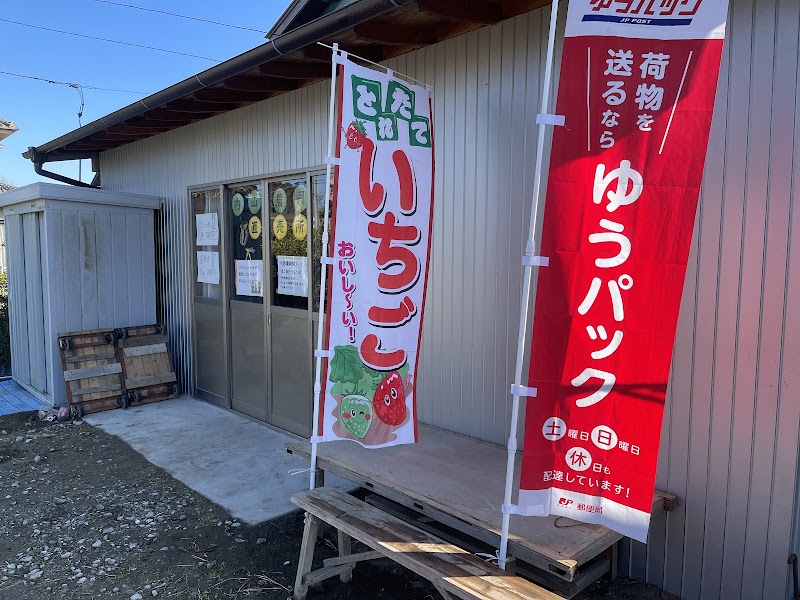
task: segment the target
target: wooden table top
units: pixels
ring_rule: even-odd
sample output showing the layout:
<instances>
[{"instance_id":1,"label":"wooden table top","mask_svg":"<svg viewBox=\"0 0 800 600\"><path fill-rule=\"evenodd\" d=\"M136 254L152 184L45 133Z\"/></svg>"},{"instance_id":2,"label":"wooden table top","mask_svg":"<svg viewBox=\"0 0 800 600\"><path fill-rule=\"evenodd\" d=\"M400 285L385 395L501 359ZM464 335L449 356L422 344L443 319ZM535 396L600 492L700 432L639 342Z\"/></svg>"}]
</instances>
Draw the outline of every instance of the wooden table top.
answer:
<instances>
[{"instance_id":1,"label":"wooden table top","mask_svg":"<svg viewBox=\"0 0 800 600\"><path fill-rule=\"evenodd\" d=\"M499 541L502 521L501 506L503 501L507 450L497 445L429 426L419 425L419 444L394 446L380 449L366 449L355 443L344 441L320 443L318 447L318 467L357 482L366 481L372 482L488 532ZM510 518L509 553L526 561L530 555L543 559L537 563L554 563L569 572L565 579L570 580L579 566L589 561L621 539L622 535L602 526L582 523L553 515L546 517L524 517L515 515ZM286 443L285 449L300 459L310 460L310 443L306 440ZM655 492L653 510L663 509L666 494ZM518 453L516 468L518 476L521 460Z\"/></svg>"}]
</instances>

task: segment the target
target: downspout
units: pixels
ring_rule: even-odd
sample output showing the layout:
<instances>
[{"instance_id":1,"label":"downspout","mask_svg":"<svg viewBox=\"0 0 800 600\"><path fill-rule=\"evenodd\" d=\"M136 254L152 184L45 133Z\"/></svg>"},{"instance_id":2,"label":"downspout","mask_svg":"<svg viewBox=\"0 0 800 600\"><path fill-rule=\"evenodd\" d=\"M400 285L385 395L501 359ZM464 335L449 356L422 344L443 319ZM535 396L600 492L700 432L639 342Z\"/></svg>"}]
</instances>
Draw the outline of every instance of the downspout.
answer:
<instances>
[{"instance_id":1,"label":"downspout","mask_svg":"<svg viewBox=\"0 0 800 600\"><path fill-rule=\"evenodd\" d=\"M29 147L29 151L34 167L35 172L39 175L70 185L78 187L99 188L99 186L84 182L62 175L44 169L43 165L46 161L42 161L42 156L36 152L34 147Z\"/></svg>"}]
</instances>

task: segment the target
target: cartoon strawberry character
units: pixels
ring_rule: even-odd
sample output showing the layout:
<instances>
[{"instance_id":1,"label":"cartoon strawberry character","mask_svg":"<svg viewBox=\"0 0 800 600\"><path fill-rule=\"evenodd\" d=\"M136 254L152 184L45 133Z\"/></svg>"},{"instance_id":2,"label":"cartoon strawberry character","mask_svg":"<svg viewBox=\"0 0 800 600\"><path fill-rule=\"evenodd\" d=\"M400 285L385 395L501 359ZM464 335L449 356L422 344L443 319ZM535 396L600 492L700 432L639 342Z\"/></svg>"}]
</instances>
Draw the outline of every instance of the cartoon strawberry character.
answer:
<instances>
[{"instance_id":1,"label":"cartoon strawberry character","mask_svg":"<svg viewBox=\"0 0 800 600\"><path fill-rule=\"evenodd\" d=\"M372 406L375 413L381 421L389 425L401 425L405 419L407 411L405 401L405 395L402 378L397 371L393 371L384 378L378 387L373 397Z\"/></svg>"},{"instance_id":2,"label":"cartoon strawberry character","mask_svg":"<svg viewBox=\"0 0 800 600\"><path fill-rule=\"evenodd\" d=\"M371 424L372 414L372 410L368 399L363 396L357 395L350 395L344 397L341 403L339 416L341 425L357 438L362 439L366 436Z\"/></svg>"},{"instance_id":3,"label":"cartoon strawberry character","mask_svg":"<svg viewBox=\"0 0 800 600\"><path fill-rule=\"evenodd\" d=\"M360 149L363 145L366 139L366 131L363 122L357 120L350 123L345 133L346 142L348 147L352 149Z\"/></svg>"}]
</instances>

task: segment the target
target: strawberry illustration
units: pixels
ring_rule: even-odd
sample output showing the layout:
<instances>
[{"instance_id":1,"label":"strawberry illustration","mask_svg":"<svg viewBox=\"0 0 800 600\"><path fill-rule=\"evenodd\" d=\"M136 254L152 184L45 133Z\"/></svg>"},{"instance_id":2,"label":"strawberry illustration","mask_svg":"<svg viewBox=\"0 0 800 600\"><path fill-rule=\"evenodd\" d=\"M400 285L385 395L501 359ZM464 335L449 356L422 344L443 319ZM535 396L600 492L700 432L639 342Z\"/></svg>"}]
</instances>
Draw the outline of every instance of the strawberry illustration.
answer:
<instances>
[{"instance_id":1,"label":"strawberry illustration","mask_svg":"<svg viewBox=\"0 0 800 600\"><path fill-rule=\"evenodd\" d=\"M346 142L348 147L352 149L360 149L363 145L366 139L366 131L363 122L357 120L350 123L345 133Z\"/></svg>"},{"instance_id":2,"label":"strawberry illustration","mask_svg":"<svg viewBox=\"0 0 800 600\"><path fill-rule=\"evenodd\" d=\"M375 413L381 421L389 425L398 425L402 424L406 417L405 391L404 391L402 378L397 371L393 371L382 380L373 397L372 406Z\"/></svg>"},{"instance_id":3,"label":"strawberry illustration","mask_svg":"<svg viewBox=\"0 0 800 600\"><path fill-rule=\"evenodd\" d=\"M340 422L342 426L357 438L361 439L365 437L370 428L372 416L372 409L368 399L363 396L357 395L350 395L343 397L340 408Z\"/></svg>"}]
</instances>

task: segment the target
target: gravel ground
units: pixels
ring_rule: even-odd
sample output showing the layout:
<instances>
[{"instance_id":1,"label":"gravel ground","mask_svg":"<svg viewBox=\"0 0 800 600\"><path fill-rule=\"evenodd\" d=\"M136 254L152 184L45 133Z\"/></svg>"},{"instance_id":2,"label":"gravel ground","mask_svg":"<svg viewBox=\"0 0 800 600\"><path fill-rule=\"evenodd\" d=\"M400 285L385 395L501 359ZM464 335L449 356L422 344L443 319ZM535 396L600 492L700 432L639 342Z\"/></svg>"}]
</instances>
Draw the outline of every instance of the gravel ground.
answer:
<instances>
[{"instance_id":1,"label":"gravel ground","mask_svg":"<svg viewBox=\"0 0 800 600\"><path fill-rule=\"evenodd\" d=\"M60 598L140 600L159 598L196 600L261 598L285 600L291 596L302 530L302 516L299 512L253 527L233 520L228 513L151 464L122 441L84 423L52 424L35 420L31 413L0 417L0 600L32 600ZM371 599L400 600L439 600L439 596L427 582L385 559L358 565L352 584L341 584L336 577L310 593L309 600ZM619 579L613 584L600 581L575 600L657 600L675 598L642 583ZM335 555L334 531L326 531L324 544L318 544L316 560Z\"/></svg>"}]
</instances>

